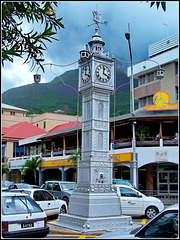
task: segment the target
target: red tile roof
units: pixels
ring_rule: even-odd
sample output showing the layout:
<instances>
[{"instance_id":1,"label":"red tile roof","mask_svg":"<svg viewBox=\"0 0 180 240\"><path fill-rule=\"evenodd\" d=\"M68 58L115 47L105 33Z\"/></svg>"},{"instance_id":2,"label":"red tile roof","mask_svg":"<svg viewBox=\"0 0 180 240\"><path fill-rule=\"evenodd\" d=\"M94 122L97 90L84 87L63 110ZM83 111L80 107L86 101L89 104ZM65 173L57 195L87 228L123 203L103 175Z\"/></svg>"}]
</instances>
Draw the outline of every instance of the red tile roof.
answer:
<instances>
[{"instance_id":1,"label":"red tile roof","mask_svg":"<svg viewBox=\"0 0 180 240\"><path fill-rule=\"evenodd\" d=\"M10 128L2 128L2 133L5 132L5 134L1 137L4 138L9 138L22 139L32 137L38 135L39 135L43 134L48 133L40 128L39 128L28 122L24 121L24 122L19 123L9 127Z\"/></svg>"},{"instance_id":2,"label":"red tile roof","mask_svg":"<svg viewBox=\"0 0 180 240\"><path fill-rule=\"evenodd\" d=\"M77 121L73 121L75 122L66 123L66 124L59 125L50 130L49 132L53 132L58 131L65 129L72 128L73 127L82 125L81 121L80 123L79 121L77 125Z\"/></svg>"}]
</instances>

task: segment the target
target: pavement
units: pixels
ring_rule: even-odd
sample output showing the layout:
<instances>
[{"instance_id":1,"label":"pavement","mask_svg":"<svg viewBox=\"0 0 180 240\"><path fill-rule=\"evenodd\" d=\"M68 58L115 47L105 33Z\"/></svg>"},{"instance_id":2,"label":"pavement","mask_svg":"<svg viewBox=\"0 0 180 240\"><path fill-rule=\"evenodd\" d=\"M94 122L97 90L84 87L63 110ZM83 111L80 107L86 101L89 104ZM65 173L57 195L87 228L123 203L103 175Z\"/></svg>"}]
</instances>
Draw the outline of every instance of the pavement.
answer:
<instances>
[{"instance_id":1,"label":"pavement","mask_svg":"<svg viewBox=\"0 0 180 240\"><path fill-rule=\"evenodd\" d=\"M94 234L94 237L101 235L105 233L112 232L110 231L115 231L120 229L122 228L117 229L101 230L96 231L92 231L82 232L67 228L59 226L53 223L54 221L53 222L49 222L48 221L47 226L49 226L49 229L51 233L53 233L65 235L84 235L93 237ZM132 225L124 228L128 228L133 229L140 226L141 225L143 224L134 224Z\"/></svg>"},{"instance_id":2,"label":"pavement","mask_svg":"<svg viewBox=\"0 0 180 240\"><path fill-rule=\"evenodd\" d=\"M50 232L54 233L63 234L67 234L74 235L72 234L85 235L83 234L90 235L99 235L112 231L110 230L103 230L95 231L81 232L67 228L52 224L50 223L52 222L48 222L47 225L48 227L49 225L49 228Z\"/></svg>"}]
</instances>

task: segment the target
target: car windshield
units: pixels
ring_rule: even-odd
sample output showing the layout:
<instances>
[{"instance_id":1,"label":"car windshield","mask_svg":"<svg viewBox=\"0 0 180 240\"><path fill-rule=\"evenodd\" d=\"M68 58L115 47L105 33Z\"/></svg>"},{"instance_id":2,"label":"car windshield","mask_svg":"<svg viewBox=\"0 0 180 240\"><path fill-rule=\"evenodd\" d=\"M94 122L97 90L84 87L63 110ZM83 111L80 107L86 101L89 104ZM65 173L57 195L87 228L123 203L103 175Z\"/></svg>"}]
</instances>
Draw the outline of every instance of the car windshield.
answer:
<instances>
[{"instance_id":1,"label":"car windshield","mask_svg":"<svg viewBox=\"0 0 180 240\"><path fill-rule=\"evenodd\" d=\"M76 183L61 183L61 186L62 190L74 190L76 186Z\"/></svg>"},{"instance_id":2,"label":"car windshield","mask_svg":"<svg viewBox=\"0 0 180 240\"><path fill-rule=\"evenodd\" d=\"M38 212L42 212L42 210L36 203L33 199L28 196L3 196L2 199L2 212L4 215L21 214L33 213Z\"/></svg>"},{"instance_id":3,"label":"car windshield","mask_svg":"<svg viewBox=\"0 0 180 240\"><path fill-rule=\"evenodd\" d=\"M27 184L17 184L18 188L21 189L33 189L33 187Z\"/></svg>"}]
</instances>

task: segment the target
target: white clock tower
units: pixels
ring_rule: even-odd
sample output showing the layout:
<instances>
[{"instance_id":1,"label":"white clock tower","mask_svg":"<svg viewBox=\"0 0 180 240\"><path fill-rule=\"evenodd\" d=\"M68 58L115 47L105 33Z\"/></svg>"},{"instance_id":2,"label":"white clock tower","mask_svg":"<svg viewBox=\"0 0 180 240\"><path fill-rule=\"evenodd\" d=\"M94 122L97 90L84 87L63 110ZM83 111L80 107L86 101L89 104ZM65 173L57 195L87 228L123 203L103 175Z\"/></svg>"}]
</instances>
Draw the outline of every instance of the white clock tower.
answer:
<instances>
[{"instance_id":1,"label":"white clock tower","mask_svg":"<svg viewBox=\"0 0 180 240\"><path fill-rule=\"evenodd\" d=\"M89 50L86 44L86 50L80 51L79 70L79 81L78 90L82 97L82 137L81 158L78 162L77 173L77 188L70 197L68 214L59 215L59 224L63 227L71 228L82 232L100 230L115 229L121 227L130 225L131 220L131 216L121 216L121 210L120 201L116 193L113 189L112 182L112 178L113 164L112 160L109 156L109 123L110 101L110 96L114 91L114 58L110 58L108 53L104 53L103 47L105 44L98 32L98 28L96 31L89 43Z\"/></svg>"}]
</instances>

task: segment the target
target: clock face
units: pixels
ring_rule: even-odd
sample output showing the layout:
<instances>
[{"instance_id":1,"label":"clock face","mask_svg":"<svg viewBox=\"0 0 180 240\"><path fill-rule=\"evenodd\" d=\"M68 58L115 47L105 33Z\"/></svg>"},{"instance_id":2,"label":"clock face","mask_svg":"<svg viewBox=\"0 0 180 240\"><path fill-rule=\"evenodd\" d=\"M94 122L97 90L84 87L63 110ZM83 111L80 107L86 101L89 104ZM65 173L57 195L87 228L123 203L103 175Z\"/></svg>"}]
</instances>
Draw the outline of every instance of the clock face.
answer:
<instances>
[{"instance_id":1,"label":"clock face","mask_svg":"<svg viewBox=\"0 0 180 240\"><path fill-rule=\"evenodd\" d=\"M88 65L86 65L82 67L81 74L81 79L83 83L87 83L89 80L91 75L90 66Z\"/></svg>"},{"instance_id":2,"label":"clock face","mask_svg":"<svg viewBox=\"0 0 180 240\"><path fill-rule=\"evenodd\" d=\"M105 83L109 81L111 77L111 72L108 66L104 65L105 64L101 64L97 66L95 72L96 72L96 76L99 81Z\"/></svg>"}]
</instances>

